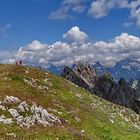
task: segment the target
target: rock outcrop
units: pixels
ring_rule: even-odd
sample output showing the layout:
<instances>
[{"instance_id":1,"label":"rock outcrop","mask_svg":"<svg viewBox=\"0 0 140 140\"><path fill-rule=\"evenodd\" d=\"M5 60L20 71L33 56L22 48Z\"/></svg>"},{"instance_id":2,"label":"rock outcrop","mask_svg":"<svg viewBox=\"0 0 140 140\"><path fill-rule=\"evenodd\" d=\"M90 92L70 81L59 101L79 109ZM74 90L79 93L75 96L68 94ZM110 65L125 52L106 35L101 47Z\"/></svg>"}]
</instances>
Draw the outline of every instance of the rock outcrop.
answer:
<instances>
[{"instance_id":1,"label":"rock outcrop","mask_svg":"<svg viewBox=\"0 0 140 140\"><path fill-rule=\"evenodd\" d=\"M136 99L139 103L140 101L140 79L131 79L129 82L129 84L132 88L136 90L138 94L136 95Z\"/></svg>"},{"instance_id":2,"label":"rock outcrop","mask_svg":"<svg viewBox=\"0 0 140 140\"><path fill-rule=\"evenodd\" d=\"M107 78L104 76L100 77L96 82L96 85L94 89L94 93L99 96L116 104L122 105L135 111L135 112L140 113L140 107L138 103L136 101L136 97L138 93L133 89L130 87L129 86L127 82L126 82L124 78L121 78L118 83L115 82L111 79Z\"/></svg>"},{"instance_id":3,"label":"rock outcrop","mask_svg":"<svg viewBox=\"0 0 140 140\"><path fill-rule=\"evenodd\" d=\"M92 93L96 94L96 95L101 97L116 104L118 104L124 106L133 110L137 113L140 114L140 104L137 97L139 93L135 90L135 88L130 87L123 77L121 78L118 83L114 81L112 75L111 77L110 73L106 72L101 76L98 76L98 74L96 70L91 66L88 64L84 65L80 63L74 67L74 69L69 68L68 66L64 67L64 71L62 72L61 76L80 86L84 88Z\"/></svg>"},{"instance_id":4,"label":"rock outcrop","mask_svg":"<svg viewBox=\"0 0 140 140\"><path fill-rule=\"evenodd\" d=\"M0 123L7 124L11 124L15 123L22 127L26 127L29 128L31 126L38 124L40 124L44 126L50 126L54 124L61 124L61 121L55 116L49 113L48 112L47 110L40 106L38 106L34 103L28 103L25 101L21 101L18 97L10 96L6 96L2 102L1 100L0 106L1 106L0 110L2 110L4 114L1 114L0 119ZM8 116L5 115L9 114L8 115Z\"/></svg>"},{"instance_id":5,"label":"rock outcrop","mask_svg":"<svg viewBox=\"0 0 140 140\"><path fill-rule=\"evenodd\" d=\"M66 66L65 68L64 66L63 74L62 72L61 76L70 81L73 83L75 83L75 84L80 86L88 90L90 90L90 86L87 82L86 83L84 79L73 70Z\"/></svg>"},{"instance_id":6,"label":"rock outcrop","mask_svg":"<svg viewBox=\"0 0 140 140\"><path fill-rule=\"evenodd\" d=\"M74 68L75 69L72 69L67 66L65 66L63 71L61 75L61 76L75 84L80 86L86 89L87 90L92 91L92 89L95 85L94 86L95 81L99 78L98 77L97 71L92 68L91 65L88 64L84 65L82 63L78 63Z\"/></svg>"},{"instance_id":7,"label":"rock outcrop","mask_svg":"<svg viewBox=\"0 0 140 140\"><path fill-rule=\"evenodd\" d=\"M21 102L21 100L16 97L12 96L6 96L4 99L3 103L6 104L17 104Z\"/></svg>"}]
</instances>

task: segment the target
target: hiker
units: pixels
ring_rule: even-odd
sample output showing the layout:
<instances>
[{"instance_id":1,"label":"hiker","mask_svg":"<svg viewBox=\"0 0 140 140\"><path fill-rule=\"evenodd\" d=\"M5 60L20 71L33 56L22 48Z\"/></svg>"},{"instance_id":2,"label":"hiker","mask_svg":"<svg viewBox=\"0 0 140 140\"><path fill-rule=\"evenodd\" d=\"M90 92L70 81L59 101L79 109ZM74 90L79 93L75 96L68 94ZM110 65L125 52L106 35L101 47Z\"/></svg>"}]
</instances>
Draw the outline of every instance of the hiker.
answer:
<instances>
[{"instance_id":1,"label":"hiker","mask_svg":"<svg viewBox=\"0 0 140 140\"><path fill-rule=\"evenodd\" d=\"M16 60L16 65L22 65L22 60L18 60L17 62Z\"/></svg>"},{"instance_id":2,"label":"hiker","mask_svg":"<svg viewBox=\"0 0 140 140\"><path fill-rule=\"evenodd\" d=\"M22 65L22 60L20 60L19 63L19 65Z\"/></svg>"}]
</instances>

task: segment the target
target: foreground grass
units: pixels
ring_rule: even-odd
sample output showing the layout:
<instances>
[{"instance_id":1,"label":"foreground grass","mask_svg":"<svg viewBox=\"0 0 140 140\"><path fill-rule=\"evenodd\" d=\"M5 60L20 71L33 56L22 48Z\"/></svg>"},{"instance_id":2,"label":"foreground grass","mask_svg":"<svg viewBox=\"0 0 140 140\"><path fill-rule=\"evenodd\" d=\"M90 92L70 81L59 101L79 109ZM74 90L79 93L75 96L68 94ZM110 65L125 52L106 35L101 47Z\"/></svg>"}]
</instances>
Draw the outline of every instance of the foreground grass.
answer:
<instances>
[{"instance_id":1,"label":"foreground grass","mask_svg":"<svg viewBox=\"0 0 140 140\"><path fill-rule=\"evenodd\" d=\"M50 113L54 114L60 118L63 122L61 126L59 125L44 128L43 126L34 126L28 129L26 128L21 128L16 125L6 125L0 124L0 140L4 139L5 140L42 140L79 140L136 140L140 140L140 129L136 128L140 126L140 122L135 122L134 116L140 117L128 109L124 109L123 107L115 105L104 100L96 96L92 95L88 92L77 86L65 80L60 77L34 68L11 65L0 65L0 99L2 99L7 95L11 95L16 96L22 100L31 101L36 103L42 106L47 109ZM32 85L26 82L25 83L25 79L32 82L34 84ZM123 116L119 111L124 111ZM48 88L42 88L43 86Z\"/></svg>"}]
</instances>

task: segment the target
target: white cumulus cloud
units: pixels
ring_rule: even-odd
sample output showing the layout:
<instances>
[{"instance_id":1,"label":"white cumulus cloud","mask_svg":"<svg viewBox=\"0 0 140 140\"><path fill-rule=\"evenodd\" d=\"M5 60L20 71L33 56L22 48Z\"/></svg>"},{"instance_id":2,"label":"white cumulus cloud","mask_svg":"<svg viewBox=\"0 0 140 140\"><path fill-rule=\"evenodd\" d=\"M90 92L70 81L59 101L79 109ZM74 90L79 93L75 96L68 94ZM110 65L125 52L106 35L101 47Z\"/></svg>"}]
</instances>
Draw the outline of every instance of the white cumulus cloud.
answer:
<instances>
[{"instance_id":1,"label":"white cumulus cloud","mask_svg":"<svg viewBox=\"0 0 140 140\"><path fill-rule=\"evenodd\" d=\"M110 11L111 10L114 8L128 8L129 6L129 4L127 0L94 0L91 4L90 9L88 11L89 15L90 15L96 18L101 18L105 16L107 16L107 15Z\"/></svg>"},{"instance_id":2,"label":"white cumulus cloud","mask_svg":"<svg viewBox=\"0 0 140 140\"><path fill-rule=\"evenodd\" d=\"M35 41L32 41L32 43L26 46L26 49L30 51L35 51L44 50L45 49L47 45L46 44L44 45L38 41L37 40L33 40Z\"/></svg>"},{"instance_id":3,"label":"white cumulus cloud","mask_svg":"<svg viewBox=\"0 0 140 140\"><path fill-rule=\"evenodd\" d=\"M78 43L86 41L88 38L88 36L85 32L81 31L80 31L79 27L75 26L76 27L73 27L63 35L63 38L71 42L80 42Z\"/></svg>"}]
</instances>

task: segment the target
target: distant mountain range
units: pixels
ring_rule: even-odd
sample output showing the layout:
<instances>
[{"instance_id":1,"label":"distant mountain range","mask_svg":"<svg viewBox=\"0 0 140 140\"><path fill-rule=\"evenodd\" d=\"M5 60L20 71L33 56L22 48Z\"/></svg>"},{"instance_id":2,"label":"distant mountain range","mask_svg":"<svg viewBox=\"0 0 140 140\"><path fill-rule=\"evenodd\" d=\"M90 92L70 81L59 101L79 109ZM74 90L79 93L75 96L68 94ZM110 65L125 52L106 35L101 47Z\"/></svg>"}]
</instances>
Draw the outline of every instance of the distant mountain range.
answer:
<instances>
[{"instance_id":1,"label":"distant mountain range","mask_svg":"<svg viewBox=\"0 0 140 140\"><path fill-rule=\"evenodd\" d=\"M140 79L140 62L128 59L124 60L117 62L115 66L111 67L105 67L98 62L92 66L97 69L99 74L102 75L103 75L104 72L107 71L113 76L114 80L118 81L119 79L123 77L126 81L129 81L133 79ZM64 66L57 67L52 65L50 65L50 66L47 70L55 74L60 75L62 73ZM75 65L71 66L74 67L74 66Z\"/></svg>"},{"instance_id":2,"label":"distant mountain range","mask_svg":"<svg viewBox=\"0 0 140 140\"><path fill-rule=\"evenodd\" d=\"M140 63L137 61L135 61L128 59L121 61L117 63L114 67L110 68L107 68L107 70L111 73L115 80L118 80L123 77L124 78L128 81L131 79L140 78Z\"/></svg>"}]
</instances>

